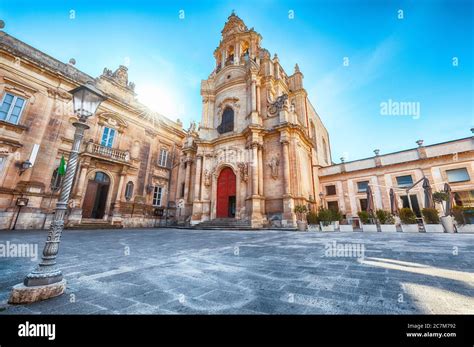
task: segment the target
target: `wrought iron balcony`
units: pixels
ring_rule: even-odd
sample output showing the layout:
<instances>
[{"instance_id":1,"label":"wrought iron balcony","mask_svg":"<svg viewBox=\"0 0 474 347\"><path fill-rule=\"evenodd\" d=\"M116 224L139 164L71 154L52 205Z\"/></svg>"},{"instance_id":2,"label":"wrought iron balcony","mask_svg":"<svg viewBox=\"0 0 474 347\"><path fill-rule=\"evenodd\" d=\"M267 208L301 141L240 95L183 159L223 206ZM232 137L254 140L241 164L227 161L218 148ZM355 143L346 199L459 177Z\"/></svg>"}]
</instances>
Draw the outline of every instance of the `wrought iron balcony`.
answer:
<instances>
[{"instance_id":1,"label":"wrought iron balcony","mask_svg":"<svg viewBox=\"0 0 474 347\"><path fill-rule=\"evenodd\" d=\"M99 157L112 159L117 161L128 162L130 161L130 154L128 151L124 151L109 147L100 145L100 144L89 141L86 147L86 152Z\"/></svg>"}]
</instances>

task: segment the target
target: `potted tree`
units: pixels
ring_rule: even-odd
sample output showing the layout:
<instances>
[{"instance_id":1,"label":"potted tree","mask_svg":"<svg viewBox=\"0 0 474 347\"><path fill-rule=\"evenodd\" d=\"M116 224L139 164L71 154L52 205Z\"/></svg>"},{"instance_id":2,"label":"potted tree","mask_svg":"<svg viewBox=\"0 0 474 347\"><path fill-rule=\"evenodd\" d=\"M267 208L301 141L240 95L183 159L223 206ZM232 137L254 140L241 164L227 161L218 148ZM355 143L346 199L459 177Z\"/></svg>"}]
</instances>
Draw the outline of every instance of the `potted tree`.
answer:
<instances>
[{"instance_id":1,"label":"potted tree","mask_svg":"<svg viewBox=\"0 0 474 347\"><path fill-rule=\"evenodd\" d=\"M454 225L452 216L448 215L447 217L446 215L441 217L441 224L446 232L449 233L454 233ZM445 211L444 205L443 203L447 201L448 201L449 197L448 193L441 191L433 193L433 202L438 203L442 206L443 212Z\"/></svg>"},{"instance_id":2,"label":"potted tree","mask_svg":"<svg viewBox=\"0 0 474 347\"><path fill-rule=\"evenodd\" d=\"M464 229L466 224L466 219L465 219L463 207L459 206L454 206L452 209L452 213L456 224L456 228L458 232L461 231L461 232L465 230Z\"/></svg>"},{"instance_id":3,"label":"potted tree","mask_svg":"<svg viewBox=\"0 0 474 347\"><path fill-rule=\"evenodd\" d=\"M306 218L308 225L308 230L311 231L319 231L319 224L318 215L317 213L313 211L309 211L306 216Z\"/></svg>"},{"instance_id":4,"label":"potted tree","mask_svg":"<svg viewBox=\"0 0 474 347\"><path fill-rule=\"evenodd\" d=\"M419 230L418 225L416 220L416 216L413 211L409 208L402 208L399 213L401 222L401 227L403 232L419 232Z\"/></svg>"},{"instance_id":5,"label":"potted tree","mask_svg":"<svg viewBox=\"0 0 474 347\"><path fill-rule=\"evenodd\" d=\"M438 210L434 208L425 208L421 210L423 211L422 212L424 223L424 227L426 232L437 232L441 233L445 232L443 227L440 223L440 219L438 214Z\"/></svg>"},{"instance_id":6,"label":"potted tree","mask_svg":"<svg viewBox=\"0 0 474 347\"><path fill-rule=\"evenodd\" d=\"M295 214L296 212L297 218L297 227L299 231L305 231L307 227L307 223L305 219L307 212L308 214L308 209L306 205L296 205L294 209Z\"/></svg>"},{"instance_id":7,"label":"potted tree","mask_svg":"<svg viewBox=\"0 0 474 347\"><path fill-rule=\"evenodd\" d=\"M393 216L390 212L383 210L380 209L376 211L376 215L378 222L379 220L381 232L395 232L397 231L395 223L395 220Z\"/></svg>"},{"instance_id":8,"label":"potted tree","mask_svg":"<svg viewBox=\"0 0 474 347\"><path fill-rule=\"evenodd\" d=\"M341 220L342 220L342 213L337 209L330 209L331 215L331 224L333 224L336 231L341 226L339 225Z\"/></svg>"},{"instance_id":9,"label":"potted tree","mask_svg":"<svg viewBox=\"0 0 474 347\"><path fill-rule=\"evenodd\" d=\"M352 223L348 223L350 222L346 219L344 219L340 222L339 226L339 230L342 232L351 232L353 231L353 227Z\"/></svg>"},{"instance_id":10,"label":"potted tree","mask_svg":"<svg viewBox=\"0 0 474 347\"><path fill-rule=\"evenodd\" d=\"M358 214L361 224L363 232L377 232L377 226L374 222L374 219L372 214L370 214L366 211L359 211Z\"/></svg>"},{"instance_id":11,"label":"potted tree","mask_svg":"<svg viewBox=\"0 0 474 347\"><path fill-rule=\"evenodd\" d=\"M318 220L320 224L321 231L335 231L334 226L332 223L333 217L331 210L323 208L321 208L318 212Z\"/></svg>"}]
</instances>

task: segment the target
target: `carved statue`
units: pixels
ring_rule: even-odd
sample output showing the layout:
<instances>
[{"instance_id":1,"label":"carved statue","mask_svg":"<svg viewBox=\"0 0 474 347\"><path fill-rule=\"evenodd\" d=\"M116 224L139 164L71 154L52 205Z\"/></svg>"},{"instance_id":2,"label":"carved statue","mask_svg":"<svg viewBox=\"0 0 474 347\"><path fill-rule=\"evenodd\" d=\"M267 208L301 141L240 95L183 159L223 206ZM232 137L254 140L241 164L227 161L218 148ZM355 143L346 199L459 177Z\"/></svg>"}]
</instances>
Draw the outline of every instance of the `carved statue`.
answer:
<instances>
[{"instance_id":1,"label":"carved statue","mask_svg":"<svg viewBox=\"0 0 474 347\"><path fill-rule=\"evenodd\" d=\"M125 66L121 65L120 65L118 69L113 73L113 76L118 83L123 86L126 87L128 83L128 74L127 70L128 70Z\"/></svg>"},{"instance_id":2,"label":"carved statue","mask_svg":"<svg viewBox=\"0 0 474 347\"><path fill-rule=\"evenodd\" d=\"M277 98L275 102L271 103L268 107L269 113L272 114L276 114L282 110L288 108L288 96L287 94L283 94Z\"/></svg>"},{"instance_id":3,"label":"carved statue","mask_svg":"<svg viewBox=\"0 0 474 347\"><path fill-rule=\"evenodd\" d=\"M241 179L243 182L247 182L248 180L248 163L241 162L237 164L239 169Z\"/></svg>"},{"instance_id":4,"label":"carved statue","mask_svg":"<svg viewBox=\"0 0 474 347\"><path fill-rule=\"evenodd\" d=\"M193 120L190 124L190 126L188 130L188 134L194 133L196 130L196 122L194 121Z\"/></svg>"},{"instance_id":5,"label":"carved statue","mask_svg":"<svg viewBox=\"0 0 474 347\"><path fill-rule=\"evenodd\" d=\"M272 157L268 164L271 170L271 175L273 179L277 179L278 178L279 170L279 158L275 156L273 157Z\"/></svg>"},{"instance_id":6,"label":"carved statue","mask_svg":"<svg viewBox=\"0 0 474 347\"><path fill-rule=\"evenodd\" d=\"M207 170L204 170L204 184L207 188L208 187L211 185L212 174L209 170L205 169Z\"/></svg>"}]
</instances>

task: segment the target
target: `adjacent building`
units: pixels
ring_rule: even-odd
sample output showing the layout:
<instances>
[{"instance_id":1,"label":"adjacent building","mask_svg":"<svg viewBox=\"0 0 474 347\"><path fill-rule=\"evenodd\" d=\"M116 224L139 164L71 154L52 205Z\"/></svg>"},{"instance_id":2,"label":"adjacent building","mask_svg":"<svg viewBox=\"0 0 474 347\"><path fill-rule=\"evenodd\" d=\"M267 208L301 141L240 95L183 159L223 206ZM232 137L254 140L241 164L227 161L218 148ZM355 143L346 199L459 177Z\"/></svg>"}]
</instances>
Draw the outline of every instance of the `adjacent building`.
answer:
<instances>
[{"instance_id":1,"label":"adjacent building","mask_svg":"<svg viewBox=\"0 0 474 347\"><path fill-rule=\"evenodd\" d=\"M40 228L47 227L57 200L62 176L58 175L58 169L62 156L67 161L74 133L71 95L68 91L89 81L106 94L107 100L102 103L95 116L87 120L90 127L86 132L71 197L67 225L72 226L93 224L98 227L117 226L148 226L156 224L157 214L162 218L174 218L175 185L177 172L175 163L179 155L185 134L181 125L149 110L136 100L133 83L128 81L127 67L121 65L114 71L105 68L101 76L94 78L80 71L71 63L65 64L3 32L0 32L0 229L17 228Z\"/></svg>"},{"instance_id":2,"label":"adjacent building","mask_svg":"<svg viewBox=\"0 0 474 347\"><path fill-rule=\"evenodd\" d=\"M424 191L420 183L408 191L406 190L424 177L428 178L433 192L443 190L445 183L449 184L454 194L455 203L460 206L474 207L474 136L461 139L425 146L422 140L417 141L417 148L381 155L379 150L375 150L373 157L329 166L319 170L319 178L322 192L321 202L325 207L339 209L349 218L357 216L357 212L367 209L367 186L371 187L376 209L390 210L390 201L389 192L393 187L399 207L411 207L417 215L421 218L421 210L424 206ZM436 206L442 213L442 205Z\"/></svg>"}]
</instances>

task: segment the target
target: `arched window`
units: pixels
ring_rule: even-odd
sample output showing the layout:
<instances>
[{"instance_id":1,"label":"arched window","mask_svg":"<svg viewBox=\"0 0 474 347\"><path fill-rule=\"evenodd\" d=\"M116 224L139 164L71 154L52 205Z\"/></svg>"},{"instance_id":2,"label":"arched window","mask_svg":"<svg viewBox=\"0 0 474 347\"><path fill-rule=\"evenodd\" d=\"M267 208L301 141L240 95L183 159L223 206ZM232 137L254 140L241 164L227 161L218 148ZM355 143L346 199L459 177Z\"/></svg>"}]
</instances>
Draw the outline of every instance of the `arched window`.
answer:
<instances>
[{"instance_id":1,"label":"arched window","mask_svg":"<svg viewBox=\"0 0 474 347\"><path fill-rule=\"evenodd\" d=\"M130 201L133 195L133 193L134 185L132 181L130 181L126 184L125 195L125 199L128 201Z\"/></svg>"},{"instance_id":2,"label":"arched window","mask_svg":"<svg viewBox=\"0 0 474 347\"><path fill-rule=\"evenodd\" d=\"M105 173L98 171L100 172L96 172L94 180L97 182L102 183L109 183L109 178Z\"/></svg>"},{"instance_id":3,"label":"arched window","mask_svg":"<svg viewBox=\"0 0 474 347\"><path fill-rule=\"evenodd\" d=\"M221 123L217 128L217 130L220 134L233 131L234 129L234 112L232 108L230 107L226 107L223 112L222 117Z\"/></svg>"},{"instance_id":4,"label":"arched window","mask_svg":"<svg viewBox=\"0 0 474 347\"><path fill-rule=\"evenodd\" d=\"M63 176L58 174L58 172L59 168L56 168L53 172L51 180L51 190L52 192L56 192L60 189L63 177Z\"/></svg>"}]
</instances>

